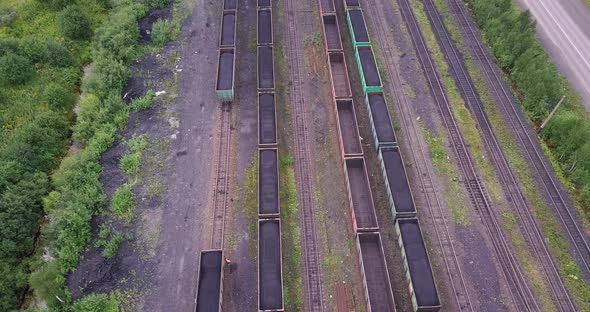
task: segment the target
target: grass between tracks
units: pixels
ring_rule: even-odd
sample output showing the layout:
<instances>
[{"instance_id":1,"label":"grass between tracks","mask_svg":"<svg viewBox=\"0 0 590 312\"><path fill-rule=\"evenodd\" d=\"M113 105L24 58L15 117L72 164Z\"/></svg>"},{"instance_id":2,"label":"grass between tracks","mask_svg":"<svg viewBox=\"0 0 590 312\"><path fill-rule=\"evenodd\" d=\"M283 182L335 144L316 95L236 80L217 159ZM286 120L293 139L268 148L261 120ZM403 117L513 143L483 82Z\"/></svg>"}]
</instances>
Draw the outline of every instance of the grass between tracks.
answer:
<instances>
[{"instance_id":1,"label":"grass between tracks","mask_svg":"<svg viewBox=\"0 0 590 312\"><path fill-rule=\"evenodd\" d=\"M501 207L502 212L503 226L514 246L519 259L522 264L538 298L540 298L544 308L550 310L554 309L539 269L538 264L534 262L529 250L525 246L522 234L514 224L515 216L507 209L505 199L499 182L490 163L484 154L483 142L475 122L465 104L459 92L454 80L450 75L448 66L434 34L422 3L415 0L410 0L414 13L420 25L426 41L442 79L456 120L460 126L467 145L474 158L477 167L491 196L492 201L497 207ZM459 29L455 27L455 32Z\"/></svg>"},{"instance_id":2,"label":"grass between tracks","mask_svg":"<svg viewBox=\"0 0 590 312\"><path fill-rule=\"evenodd\" d=\"M300 274L302 266L301 257L302 252L301 245L301 231L298 222L299 218L298 209L299 205L294 168L294 164L292 156L281 152L280 157L279 171L280 177L280 194L283 247L284 304L287 311L300 311L303 307L303 291L302 279Z\"/></svg>"},{"instance_id":3,"label":"grass between tracks","mask_svg":"<svg viewBox=\"0 0 590 312\"><path fill-rule=\"evenodd\" d=\"M476 62L464 45L463 37L455 20L449 15L447 5L441 0L435 0L435 4L444 18L444 22L453 39L463 53L468 71L484 105L485 110L500 144L507 157L511 168L516 175L536 217L539 220L551 253L556 260L561 275L568 289L582 311L590 311L589 307L583 302L590 302L590 287L582 279L578 278L582 275L575 261L571 256L569 250L569 242L562 232L551 210L546 204L538 189L528 165L519 147L516 143L502 115L497 109L485 79Z\"/></svg>"}]
</instances>

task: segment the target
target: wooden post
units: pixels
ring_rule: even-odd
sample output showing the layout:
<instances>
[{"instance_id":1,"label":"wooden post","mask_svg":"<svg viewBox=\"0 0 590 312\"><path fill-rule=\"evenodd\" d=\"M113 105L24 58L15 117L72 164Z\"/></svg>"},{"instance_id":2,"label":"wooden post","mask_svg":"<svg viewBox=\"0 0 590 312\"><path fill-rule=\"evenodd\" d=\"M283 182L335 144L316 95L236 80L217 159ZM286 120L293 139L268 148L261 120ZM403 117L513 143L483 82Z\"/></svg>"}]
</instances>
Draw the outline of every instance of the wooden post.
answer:
<instances>
[{"instance_id":1,"label":"wooden post","mask_svg":"<svg viewBox=\"0 0 590 312\"><path fill-rule=\"evenodd\" d=\"M564 95L548 116L537 131L537 133L540 133L542 130L552 118L564 100L565 99L565 95Z\"/></svg>"}]
</instances>

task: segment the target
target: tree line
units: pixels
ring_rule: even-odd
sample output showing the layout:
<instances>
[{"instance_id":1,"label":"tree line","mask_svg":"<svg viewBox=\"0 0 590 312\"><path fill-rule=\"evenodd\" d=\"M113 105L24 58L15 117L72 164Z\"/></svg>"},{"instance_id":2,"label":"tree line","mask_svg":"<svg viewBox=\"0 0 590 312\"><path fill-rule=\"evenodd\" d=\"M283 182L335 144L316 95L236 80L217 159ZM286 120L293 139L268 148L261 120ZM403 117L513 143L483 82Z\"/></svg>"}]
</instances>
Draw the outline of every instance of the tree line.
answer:
<instances>
[{"instance_id":1,"label":"tree line","mask_svg":"<svg viewBox=\"0 0 590 312\"><path fill-rule=\"evenodd\" d=\"M476 21L502 70L508 75L519 92L519 100L529 118L536 124L540 124L558 102L562 96L567 95L564 104L540 135L550 148L562 170L576 188L576 193L586 212L590 212L590 120L578 96L566 80L562 77L536 37L535 29L536 25L528 11L520 12L510 0L468 0Z\"/></svg>"}]
</instances>

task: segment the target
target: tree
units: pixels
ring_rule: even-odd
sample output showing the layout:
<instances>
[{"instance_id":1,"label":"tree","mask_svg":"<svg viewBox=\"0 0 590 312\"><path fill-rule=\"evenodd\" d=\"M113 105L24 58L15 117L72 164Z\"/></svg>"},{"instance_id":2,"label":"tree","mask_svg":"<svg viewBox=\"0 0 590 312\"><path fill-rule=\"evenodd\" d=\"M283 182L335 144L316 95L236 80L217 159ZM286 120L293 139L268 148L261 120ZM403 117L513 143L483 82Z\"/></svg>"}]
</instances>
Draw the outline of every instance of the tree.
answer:
<instances>
[{"instance_id":1,"label":"tree","mask_svg":"<svg viewBox=\"0 0 590 312\"><path fill-rule=\"evenodd\" d=\"M23 84L29 81L33 76L35 72L33 67L30 61L26 58L10 52L0 58L0 80L1 82L13 85Z\"/></svg>"},{"instance_id":2,"label":"tree","mask_svg":"<svg viewBox=\"0 0 590 312\"><path fill-rule=\"evenodd\" d=\"M59 19L61 29L63 34L67 37L71 39L86 39L90 37L92 33L89 21L87 17L83 13L78 5L71 5L64 9L61 13Z\"/></svg>"}]
</instances>

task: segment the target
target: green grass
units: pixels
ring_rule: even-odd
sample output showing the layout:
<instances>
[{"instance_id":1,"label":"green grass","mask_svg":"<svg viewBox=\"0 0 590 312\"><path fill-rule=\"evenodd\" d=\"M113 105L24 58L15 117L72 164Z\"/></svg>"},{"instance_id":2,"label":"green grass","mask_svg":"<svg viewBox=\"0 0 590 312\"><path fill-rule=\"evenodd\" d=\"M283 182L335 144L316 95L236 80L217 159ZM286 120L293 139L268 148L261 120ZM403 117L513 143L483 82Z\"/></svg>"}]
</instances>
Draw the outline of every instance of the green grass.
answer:
<instances>
[{"instance_id":1,"label":"green grass","mask_svg":"<svg viewBox=\"0 0 590 312\"><path fill-rule=\"evenodd\" d=\"M581 273L574 260L569 253L569 241L562 235L558 224L539 191L526 161L506 124L505 120L496 107L485 79L474 59L468 53L464 53L467 68L482 101L485 110L500 144L508 159L510 166L515 173L527 198L531 202L534 214L540 221L552 254L557 260L560 272L565 281L568 288L583 311L589 311L590 307L583 307L582 302L590 302L590 287L580 279ZM448 13L446 6L441 0L436 0L437 7L443 16L445 24L459 48L465 50L463 38L455 21ZM503 214L503 220L509 229L515 227L514 218ZM515 240L516 249L525 248L523 240ZM525 266L532 264L525 262ZM526 271L533 271L529 267Z\"/></svg>"},{"instance_id":2,"label":"green grass","mask_svg":"<svg viewBox=\"0 0 590 312\"><path fill-rule=\"evenodd\" d=\"M299 216L298 210L299 204L292 156L288 155L280 155L280 163L279 167L280 179L281 225L282 223L283 251L284 298L286 311L301 311L303 308L303 292L302 278L300 273L302 269L301 254L302 254L301 243L301 231L298 224Z\"/></svg>"},{"instance_id":3,"label":"green grass","mask_svg":"<svg viewBox=\"0 0 590 312\"><path fill-rule=\"evenodd\" d=\"M438 174L445 182L443 185L447 204L451 212L453 222L464 226L470 225L469 212L465 204L465 199L461 184L459 182L458 174L453 164L449 160L445 144L446 137L440 136L433 136L422 126L422 132L429 147L435 168Z\"/></svg>"},{"instance_id":4,"label":"green grass","mask_svg":"<svg viewBox=\"0 0 590 312\"><path fill-rule=\"evenodd\" d=\"M114 194L112 198L110 207L112 212L122 221L128 224L130 223L133 217L135 210L135 197L132 191L132 186L129 184L125 184L117 189Z\"/></svg>"},{"instance_id":5,"label":"green grass","mask_svg":"<svg viewBox=\"0 0 590 312\"><path fill-rule=\"evenodd\" d=\"M144 97L139 98L135 99L131 102L131 107L136 111L141 111L146 110L152 107L155 94L154 90L149 90Z\"/></svg>"},{"instance_id":6,"label":"green grass","mask_svg":"<svg viewBox=\"0 0 590 312\"><path fill-rule=\"evenodd\" d=\"M250 239L250 245L249 249L251 257L255 259L257 258L257 241L258 233L257 235L258 217L258 155L257 151L254 155L250 165L246 170L246 172L243 189L243 207L248 226L248 232Z\"/></svg>"},{"instance_id":7,"label":"green grass","mask_svg":"<svg viewBox=\"0 0 590 312\"><path fill-rule=\"evenodd\" d=\"M141 135L132 137L127 143L127 152L123 156L120 161L119 167L129 176L133 176L139 173L142 161L142 155L147 145L147 140L145 135Z\"/></svg>"}]
</instances>

